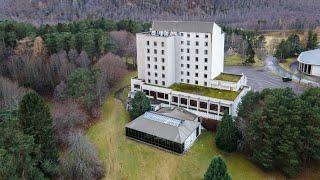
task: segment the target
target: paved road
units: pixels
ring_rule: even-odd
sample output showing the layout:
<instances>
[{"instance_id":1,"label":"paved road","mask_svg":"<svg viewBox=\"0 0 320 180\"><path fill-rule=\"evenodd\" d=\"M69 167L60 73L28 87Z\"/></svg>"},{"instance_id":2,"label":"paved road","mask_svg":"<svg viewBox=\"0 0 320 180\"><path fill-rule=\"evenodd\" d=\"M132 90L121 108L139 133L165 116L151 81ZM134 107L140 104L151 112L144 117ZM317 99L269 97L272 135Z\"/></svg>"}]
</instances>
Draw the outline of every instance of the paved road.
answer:
<instances>
[{"instance_id":1,"label":"paved road","mask_svg":"<svg viewBox=\"0 0 320 180\"><path fill-rule=\"evenodd\" d=\"M225 67L225 72L240 74L244 73L247 77L248 81L248 85L250 85L254 91L260 91L266 88L282 88L289 87L293 89L296 93L300 93L303 91L303 87L302 87L298 84L294 82L290 82L286 83L282 81L281 77L272 74L272 71L270 70L266 67L257 68L249 67L238 66L234 66L232 67Z\"/></svg>"}]
</instances>

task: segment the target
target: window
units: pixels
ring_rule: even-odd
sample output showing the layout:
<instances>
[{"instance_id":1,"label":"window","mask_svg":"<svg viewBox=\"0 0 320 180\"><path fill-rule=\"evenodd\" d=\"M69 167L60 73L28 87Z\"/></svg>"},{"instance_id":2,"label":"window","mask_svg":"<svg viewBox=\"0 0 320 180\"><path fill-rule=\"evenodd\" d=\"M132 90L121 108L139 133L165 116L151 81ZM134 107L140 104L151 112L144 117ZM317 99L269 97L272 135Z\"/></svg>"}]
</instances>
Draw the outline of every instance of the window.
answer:
<instances>
[{"instance_id":1,"label":"window","mask_svg":"<svg viewBox=\"0 0 320 180\"><path fill-rule=\"evenodd\" d=\"M164 95L165 97L164 93L157 92L159 93L157 93L158 97L159 98L164 99ZM164 83L164 81L161 82Z\"/></svg>"},{"instance_id":2,"label":"window","mask_svg":"<svg viewBox=\"0 0 320 180\"><path fill-rule=\"evenodd\" d=\"M187 76L190 76L190 72L187 72Z\"/></svg>"},{"instance_id":3,"label":"window","mask_svg":"<svg viewBox=\"0 0 320 180\"><path fill-rule=\"evenodd\" d=\"M190 99L190 106L197 107L197 101L195 100Z\"/></svg>"},{"instance_id":4,"label":"window","mask_svg":"<svg viewBox=\"0 0 320 180\"><path fill-rule=\"evenodd\" d=\"M152 80L148 79L148 83L151 83L151 81Z\"/></svg>"},{"instance_id":5,"label":"window","mask_svg":"<svg viewBox=\"0 0 320 180\"><path fill-rule=\"evenodd\" d=\"M183 52L183 49L181 49L181 52Z\"/></svg>"},{"instance_id":6,"label":"window","mask_svg":"<svg viewBox=\"0 0 320 180\"><path fill-rule=\"evenodd\" d=\"M187 68L190 68L190 64L187 64Z\"/></svg>"},{"instance_id":7,"label":"window","mask_svg":"<svg viewBox=\"0 0 320 180\"><path fill-rule=\"evenodd\" d=\"M155 80L155 84L158 84L158 80Z\"/></svg>"},{"instance_id":8,"label":"window","mask_svg":"<svg viewBox=\"0 0 320 180\"><path fill-rule=\"evenodd\" d=\"M162 66L162 70L165 70L165 66Z\"/></svg>"},{"instance_id":9,"label":"window","mask_svg":"<svg viewBox=\"0 0 320 180\"><path fill-rule=\"evenodd\" d=\"M187 83L190 83L190 81L191 80L187 79Z\"/></svg>"},{"instance_id":10,"label":"window","mask_svg":"<svg viewBox=\"0 0 320 180\"><path fill-rule=\"evenodd\" d=\"M187 99L185 98L180 98L180 103L184 105L187 105Z\"/></svg>"},{"instance_id":11,"label":"window","mask_svg":"<svg viewBox=\"0 0 320 180\"><path fill-rule=\"evenodd\" d=\"M187 56L187 61L190 61L190 56Z\"/></svg>"},{"instance_id":12,"label":"window","mask_svg":"<svg viewBox=\"0 0 320 180\"><path fill-rule=\"evenodd\" d=\"M162 81L162 85L165 86L165 81Z\"/></svg>"},{"instance_id":13,"label":"window","mask_svg":"<svg viewBox=\"0 0 320 180\"><path fill-rule=\"evenodd\" d=\"M164 50L161 50L162 55L166 54L165 53Z\"/></svg>"},{"instance_id":14,"label":"window","mask_svg":"<svg viewBox=\"0 0 320 180\"><path fill-rule=\"evenodd\" d=\"M178 103L178 97L174 96L172 96L172 102Z\"/></svg>"},{"instance_id":15,"label":"window","mask_svg":"<svg viewBox=\"0 0 320 180\"><path fill-rule=\"evenodd\" d=\"M150 53L150 49L147 49L147 53Z\"/></svg>"},{"instance_id":16,"label":"window","mask_svg":"<svg viewBox=\"0 0 320 180\"><path fill-rule=\"evenodd\" d=\"M150 57L148 56L147 55L147 60L150 61Z\"/></svg>"},{"instance_id":17,"label":"window","mask_svg":"<svg viewBox=\"0 0 320 180\"><path fill-rule=\"evenodd\" d=\"M154 69L157 69L157 65L154 65Z\"/></svg>"},{"instance_id":18,"label":"window","mask_svg":"<svg viewBox=\"0 0 320 180\"><path fill-rule=\"evenodd\" d=\"M190 49L188 47L187 52L188 53L190 53Z\"/></svg>"},{"instance_id":19,"label":"window","mask_svg":"<svg viewBox=\"0 0 320 180\"><path fill-rule=\"evenodd\" d=\"M204 74L204 78L207 78L207 74Z\"/></svg>"},{"instance_id":20,"label":"window","mask_svg":"<svg viewBox=\"0 0 320 180\"><path fill-rule=\"evenodd\" d=\"M197 40L195 43L196 46L199 46L199 42Z\"/></svg>"},{"instance_id":21,"label":"window","mask_svg":"<svg viewBox=\"0 0 320 180\"><path fill-rule=\"evenodd\" d=\"M185 44L184 43L184 41L181 41L181 45Z\"/></svg>"},{"instance_id":22,"label":"window","mask_svg":"<svg viewBox=\"0 0 320 180\"><path fill-rule=\"evenodd\" d=\"M206 33L205 38L208 38L208 34L207 35Z\"/></svg>"},{"instance_id":23,"label":"window","mask_svg":"<svg viewBox=\"0 0 320 180\"><path fill-rule=\"evenodd\" d=\"M204 82L204 85L207 86L207 82Z\"/></svg>"},{"instance_id":24,"label":"window","mask_svg":"<svg viewBox=\"0 0 320 180\"><path fill-rule=\"evenodd\" d=\"M140 89L140 85L138 84L134 84L134 88L136 89Z\"/></svg>"},{"instance_id":25,"label":"window","mask_svg":"<svg viewBox=\"0 0 320 180\"><path fill-rule=\"evenodd\" d=\"M205 102L200 102L200 108L205 109L207 109L207 103Z\"/></svg>"},{"instance_id":26,"label":"window","mask_svg":"<svg viewBox=\"0 0 320 180\"><path fill-rule=\"evenodd\" d=\"M204 66L204 70L207 70L207 66Z\"/></svg>"},{"instance_id":27,"label":"window","mask_svg":"<svg viewBox=\"0 0 320 180\"><path fill-rule=\"evenodd\" d=\"M162 78L165 78L165 74L162 74Z\"/></svg>"},{"instance_id":28,"label":"window","mask_svg":"<svg viewBox=\"0 0 320 180\"><path fill-rule=\"evenodd\" d=\"M157 62L157 57L154 57L154 61Z\"/></svg>"},{"instance_id":29,"label":"window","mask_svg":"<svg viewBox=\"0 0 320 180\"><path fill-rule=\"evenodd\" d=\"M154 46L157 46L157 42L154 42Z\"/></svg>"},{"instance_id":30,"label":"window","mask_svg":"<svg viewBox=\"0 0 320 180\"><path fill-rule=\"evenodd\" d=\"M154 50L154 54L157 54L157 50L155 48Z\"/></svg>"},{"instance_id":31,"label":"window","mask_svg":"<svg viewBox=\"0 0 320 180\"><path fill-rule=\"evenodd\" d=\"M181 73L182 76L184 74L182 70Z\"/></svg>"},{"instance_id":32,"label":"window","mask_svg":"<svg viewBox=\"0 0 320 180\"><path fill-rule=\"evenodd\" d=\"M182 65L181 63L181 67L184 67L183 63Z\"/></svg>"},{"instance_id":33,"label":"window","mask_svg":"<svg viewBox=\"0 0 320 180\"><path fill-rule=\"evenodd\" d=\"M181 79L181 82L184 82L184 79Z\"/></svg>"},{"instance_id":34,"label":"window","mask_svg":"<svg viewBox=\"0 0 320 180\"><path fill-rule=\"evenodd\" d=\"M198 54L199 54L199 49L195 49L195 53Z\"/></svg>"},{"instance_id":35,"label":"window","mask_svg":"<svg viewBox=\"0 0 320 180\"><path fill-rule=\"evenodd\" d=\"M148 46L150 44L148 40L147 43Z\"/></svg>"},{"instance_id":36,"label":"window","mask_svg":"<svg viewBox=\"0 0 320 180\"><path fill-rule=\"evenodd\" d=\"M199 85L198 84L198 80L195 80L195 84Z\"/></svg>"},{"instance_id":37,"label":"window","mask_svg":"<svg viewBox=\"0 0 320 180\"><path fill-rule=\"evenodd\" d=\"M198 77L198 73L195 73L195 77Z\"/></svg>"},{"instance_id":38,"label":"window","mask_svg":"<svg viewBox=\"0 0 320 180\"><path fill-rule=\"evenodd\" d=\"M180 33L181 36L185 35L183 34L185 33Z\"/></svg>"},{"instance_id":39,"label":"window","mask_svg":"<svg viewBox=\"0 0 320 180\"><path fill-rule=\"evenodd\" d=\"M151 73L149 71L148 73L149 77Z\"/></svg>"},{"instance_id":40,"label":"window","mask_svg":"<svg viewBox=\"0 0 320 180\"><path fill-rule=\"evenodd\" d=\"M161 60L163 64L165 61L165 59L163 58Z\"/></svg>"},{"instance_id":41,"label":"window","mask_svg":"<svg viewBox=\"0 0 320 180\"><path fill-rule=\"evenodd\" d=\"M187 37L190 37L190 34L188 32Z\"/></svg>"},{"instance_id":42,"label":"window","mask_svg":"<svg viewBox=\"0 0 320 180\"><path fill-rule=\"evenodd\" d=\"M190 45L190 41L187 41L187 45Z\"/></svg>"},{"instance_id":43,"label":"window","mask_svg":"<svg viewBox=\"0 0 320 180\"><path fill-rule=\"evenodd\" d=\"M195 65L195 69L198 69L198 65Z\"/></svg>"},{"instance_id":44,"label":"window","mask_svg":"<svg viewBox=\"0 0 320 180\"><path fill-rule=\"evenodd\" d=\"M196 34L196 38L199 38L199 36L200 35Z\"/></svg>"},{"instance_id":45,"label":"window","mask_svg":"<svg viewBox=\"0 0 320 180\"><path fill-rule=\"evenodd\" d=\"M208 50L204 50L204 54L207 55L208 54Z\"/></svg>"},{"instance_id":46,"label":"window","mask_svg":"<svg viewBox=\"0 0 320 180\"><path fill-rule=\"evenodd\" d=\"M150 64L148 64L147 67L150 68Z\"/></svg>"},{"instance_id":47,"label":"window","mask_svg":"<svg viewBox=\"0 0 320 180\"><path fill-rule=\"evenodd\" d=\"M195 57L195 61L198 62L199 58L197 57Z\"/></svg>"},{"instance_id":48,"label":"window","mask_svg":"<svg viewBox=\"0 0 320 180\"><path fill-rule=\"evenodd\" d=\"M208 58L204 58L204 62L207 63L208 62Z\"/></svg>"},{"instance_id":49,"label":"window","mask_svg":"<svg viewBox=\"0 0 320 180\"><path fill-rule=\"evenodd\" d=\"M159 76L157 75L159 74L155 73L155 77Z\"/></svg>"},{"instance_id":50,"label":"window","mask_svg":"<svg viewBox=\"0 0 320 180\"><path fill-rule=\"evenodd\" d=\"M164 42L161 42L161 46L164 47Z\"/></svg>"},{"instance_id":51,"label":"window","mask_svg":"<svg viewBox=\"0 0 320 180\"><path fill-rule=\"evenodd\" d=\"M208 42L205 42L205 46L208 46Z\"/></svg>"},{"instance_id":52,"label":"window","mask_svg":"<svg viewBox=\"0 0 320 180\"><path fill-rule=\"evenodd\" d=\"M183 60L183 56L181 56L181 60Z\"/></svg>"}]
</instances>

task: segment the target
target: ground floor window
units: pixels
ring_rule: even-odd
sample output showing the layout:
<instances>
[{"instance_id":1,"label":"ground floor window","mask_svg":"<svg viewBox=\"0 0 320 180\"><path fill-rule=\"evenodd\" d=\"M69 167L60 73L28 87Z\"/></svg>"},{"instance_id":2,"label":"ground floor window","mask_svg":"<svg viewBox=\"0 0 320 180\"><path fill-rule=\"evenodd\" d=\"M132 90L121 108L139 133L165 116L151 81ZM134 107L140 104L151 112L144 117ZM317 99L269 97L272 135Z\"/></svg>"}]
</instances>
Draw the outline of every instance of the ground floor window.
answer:
<instances>
[{"instance_id":1,"label":"ground floor window","mask_svg":"<svg viewBox=\"0 0 320 180\"><path fill-rule=\"evenodd\" d=\"M177 143L169 140L163 139L159 137L142 132L133 129L127 128L126 129L126 136L140 140L148 143L154 145L179 153L183 153L184 149L184 143L182 144Z\"/></svg>"}]
</instances>

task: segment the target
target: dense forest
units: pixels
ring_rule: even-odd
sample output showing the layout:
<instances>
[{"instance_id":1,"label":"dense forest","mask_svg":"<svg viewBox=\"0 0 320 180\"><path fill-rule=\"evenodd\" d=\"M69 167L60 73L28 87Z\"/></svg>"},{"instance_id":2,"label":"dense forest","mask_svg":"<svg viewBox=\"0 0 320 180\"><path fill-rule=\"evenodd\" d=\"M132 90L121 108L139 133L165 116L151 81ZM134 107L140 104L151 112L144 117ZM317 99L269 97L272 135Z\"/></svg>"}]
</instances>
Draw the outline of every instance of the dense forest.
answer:
<instances>
[{"instance_id":1,"label":"dense forest","mask_svg":"<svg viewBox=\"0 0 320 180\"><path fill-rule=\"evenodd\" d=\"M45 23L54 24L61 22L71 21L90 18L97 19L102 17L112 19L124 19L128 18L138 20L192 20L215 21L223 25L227 25L233 27L238 27L254 29L296 29L313 28L319 25L320 13L320 4L318 0L223 0L181 0L177 1L169 0L31 0L0 0L0 19L13 19L19 21L28 22L40 25Z\"/></svg>"}]
</instances>

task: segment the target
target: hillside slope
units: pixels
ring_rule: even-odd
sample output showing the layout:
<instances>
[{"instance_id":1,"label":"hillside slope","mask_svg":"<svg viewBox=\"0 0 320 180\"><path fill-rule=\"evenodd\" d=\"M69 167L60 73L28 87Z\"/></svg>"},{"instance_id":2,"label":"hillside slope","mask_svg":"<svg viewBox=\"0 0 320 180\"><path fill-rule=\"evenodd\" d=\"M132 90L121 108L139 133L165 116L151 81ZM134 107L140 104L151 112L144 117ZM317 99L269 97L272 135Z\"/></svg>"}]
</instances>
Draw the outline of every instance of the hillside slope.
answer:
<instances>
[{"instance_id":1,"label":"hillside slope","mask_svg":"<svg viewBox=\"0 0 320 180\"><path fill-rule=\"evenodd\" d=\"M50 24L87 18L100 18L102 17L114 19L132 18L136 20L192 20L215 21L219 23L234 26L254 29L258 28L263 29L301 29L309 27L314 27L320 25L320 4L319 0L0 0L0 19L14 19L20 21L31 22L35 24L48 23Z\"/></svg>"}]
</instances>

